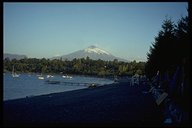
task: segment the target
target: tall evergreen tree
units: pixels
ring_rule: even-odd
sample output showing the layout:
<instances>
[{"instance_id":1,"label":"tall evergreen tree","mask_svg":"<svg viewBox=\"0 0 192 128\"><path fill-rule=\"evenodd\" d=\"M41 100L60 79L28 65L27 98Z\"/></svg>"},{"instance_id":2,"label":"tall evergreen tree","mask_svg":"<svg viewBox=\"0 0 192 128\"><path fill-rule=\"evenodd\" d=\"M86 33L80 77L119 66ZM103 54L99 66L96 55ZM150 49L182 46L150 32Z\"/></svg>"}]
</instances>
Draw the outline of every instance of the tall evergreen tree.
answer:
<instances>
[{"instance_id":1,"label":"tall evergreen tree","mask_svg":"<svg viewBox=\"0 0 192 128\"><path fill-rule=\"evenodd\" d=\"M160 76L166 72L168 72L169 76L172 81L168 83L168 87L172 89L168 89L169 95L179 106L185 109L190 109L189 105L190 92L191 88L190 87L191 83L190 82L190 48L189 27L189 19L187 15L186 17L182 17L176 25L169 19L167 19L163 22L162 29L158 34L158 35L155 39L155 41L150 48L148 55L147 53L148 59L145 69L147 77L151 78L156 75L156 73L159 69L160 73ZM178 74L176 75L176 70Z\"/></svg>"},{"instance_id":2,"label":"tall evergreen tree","mask_svg":"<svg viewBox=\"0 0 192 128\"><path fill-rule=\"evenodd\" d=\"M160 31L159 32L157 37L155 37L155 41L150 48L150 50L148 54L147 53L148 59L146 66L146 72L149 78L150 77L151 77L155 75L155 74L158 70L162 72L164 72L168 67L168 66L172 65L173 60L172 58L174 55L175 54L171 51L175 44L174 45L175 40L175 36L174 32L175 30L175 26L171 19L165 19L162 26L162 30Z\"/></svg>"}]
</instances>

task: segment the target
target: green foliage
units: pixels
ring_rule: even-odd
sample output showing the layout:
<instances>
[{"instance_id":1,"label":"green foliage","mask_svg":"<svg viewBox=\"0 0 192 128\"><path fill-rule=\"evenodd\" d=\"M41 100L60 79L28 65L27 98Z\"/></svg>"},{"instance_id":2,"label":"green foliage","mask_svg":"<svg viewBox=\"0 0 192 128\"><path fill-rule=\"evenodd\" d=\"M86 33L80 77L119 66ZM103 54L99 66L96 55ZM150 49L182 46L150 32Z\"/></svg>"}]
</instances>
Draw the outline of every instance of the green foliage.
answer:
<instances>
[{"instance_id":1,"label":"green foliage","mask_svg":"<svg viewBox=\"0 0 192 128\"><path fill-rule=\"evenodd\" d=\"M134 75L134 73L137 73L143 76L145 67L145 62L140 62L136 63L136 61L128 63L124 62L119 62L116 60L112 61L94 60L93 60L88 57L86 59L82 58L83 59L75 59L71 61L66 60L62 61L61 59L57 59L51 60L43 58L44 59L39 59L33 58L17 60L10 60L6 58L4 61L4 71L10 71L11 73L13 65L15 66L15 70L18 72L26 73L30 72L37 73L58 73L58 74L62 72L64 74L71 74L90 75L107 76L120 75L118 76L127 75Z\"/></svg>"},{"instance_id":2,"label":"green foliage","mask_svg":"<svg viewBox=\"0 0 192 128\"><path fill-rule=\"evenodd\" d=\"M187 15L186 17L182 17L176 25L174 25L172 21L169 19L167 19L163 22L162 29L158 34L158 35L155 39L155 41L150 48L148 55L148 60L145 67L146 77L151 78L156 75L157 71L159 71L160 84L169 94L169 95L174 102L182 108L188 111L190 111L190 103L191 91L190 93L191 88L190 61L190 48L189 27L189 18ZM179 73L177 75L176 80L172 78L176 77L175 76L176 69L180 69ZM166 74L169 79L170 80L166 80L164 77ZM173 87L173 85L172 80L176 81L175 82Z\"/></svg>"},{"instance_id":3,"label":"green foliage","mask_svg":"<svg viewBox=\"0 0 192 128\"><path fill-rule=\"evenodd\" d=\"M147 53L148 59L145 69L146 73L146 75L150 78L155 75L158 70L162 73L166 72L167 70L176 69L177 66L182 65L182 62L185 60L189 61L190 46L189 33L189 26L188 21L189 23L188 17L183 18L183 16L178 23L176 26L170 19L168 19L164 20L162 27L162 30L160 30L157 37L155 37L155 41L150 48L148 55Z\"/></svg>"}]
</instances>

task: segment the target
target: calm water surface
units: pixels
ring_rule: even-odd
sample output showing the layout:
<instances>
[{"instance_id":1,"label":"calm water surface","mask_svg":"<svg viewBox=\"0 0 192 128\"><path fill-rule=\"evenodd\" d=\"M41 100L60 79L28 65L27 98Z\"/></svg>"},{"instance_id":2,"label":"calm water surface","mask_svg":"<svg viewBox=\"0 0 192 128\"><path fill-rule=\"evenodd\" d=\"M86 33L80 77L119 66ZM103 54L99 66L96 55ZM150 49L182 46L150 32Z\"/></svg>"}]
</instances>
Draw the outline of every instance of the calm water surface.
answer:
<instances>
[{"instance_id":1,"label":"calm water surface","mask_svg":"<svg viewBox=\"0 0 192 128\"><path fill-rule=\"evenodd\" d=\"M32 74L30 75L26 74L22 74L17 78L12 77L12 75L8 73L7 72L4 76L3 91L3 98L4 102L6 100L22 98L29 96L35 96L40 95L53 93L60 92L75 90L80 89L87 88L87 86L81 85L77 85L63 84L65 83L59 84L47 84L45 81L49 79L45 76L47 75L44 75L45 79L43 80L38 79L38 78L37 74ZM62 82L66 82L89 83L97 83L101 85L114 83L113 82L113 81L108 79L92 77L78 76L72 76L72 79L66 79L64 78L60 75L54 75L54 77L53 78L49 78L50 79L53 80L57 80Z\"/></svg>"}]
</instances>

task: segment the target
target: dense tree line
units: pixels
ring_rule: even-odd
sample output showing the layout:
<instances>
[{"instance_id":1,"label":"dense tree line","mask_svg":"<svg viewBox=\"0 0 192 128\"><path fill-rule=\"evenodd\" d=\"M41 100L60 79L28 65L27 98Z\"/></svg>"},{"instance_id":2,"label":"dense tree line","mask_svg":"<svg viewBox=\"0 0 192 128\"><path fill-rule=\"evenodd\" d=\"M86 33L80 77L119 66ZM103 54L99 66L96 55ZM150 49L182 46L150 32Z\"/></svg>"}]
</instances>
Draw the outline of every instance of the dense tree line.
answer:
<instances>
[{"instance_id":1,"label":"dense tree line","mask_svg":"<svg viewBox=\"0 0 192 128\"><path fill-rule=\"evenodd\" d=\"M157 36L156 38L155 36L155 41L150 48L150 50L148 54L148 58L145 69L146 76L151 80L153 81L154 78L158 78L157 81L157 85L163 88L169 95L174 102L182 108L187 110L188 112L190 109L190 92L191 88L190 79L190 47L189 26L189 17L188 16L184 17L181 17L177 24L174 24L171 19L165 19L162 26L162 30L160 30ZM154 77L154 76L158 76L159 77Z\"/></svg>"},{"instance_id":2,"label":"dense tree line","mask_svg":"<svg viewBox=\"0 0 192 128\"><path fill-rule=\"evenodd\" d=\"M4 61L4 72L11 72L14 65L16 71L18 72L27 73L56 73L69 74L90 75L106 76L110 76L117 75L115 76L132 75L136 74L143 75L144 75L145 62L138 62L134 61L127 63L129 62L119 62L118 60L110 61L97 60L93 60L88 57L85 59L86 58L77 59L73 59L72 61L57 59L51 60L43 58L44 59L28 58L27 60L27 58L19 60L14 59L10 61L7 57Z\"/></svg>"},{"instance_id":3,"label":"dense tree line","mask_svg":"<svg viewBox=\"0 0 192 128\"><path fill-rule=\"evenodd\" d=\"M186 70L186 74L188 74L189 69L190 55L190 47L189 30L189 26L188 22L189 22L188 16L184 17L182 17L179 21L177 25L176 25L169 19L164 20L162 27L162 30L160 30L157 37L155 37L155 41L150 48L148 55L147 53L148 59L146 65L146 74L149 78L154 77L158 70L162 73L168 71L172 72L178 67L176 66L180 66L184 65Z\"/></svg>"}]
</instances>

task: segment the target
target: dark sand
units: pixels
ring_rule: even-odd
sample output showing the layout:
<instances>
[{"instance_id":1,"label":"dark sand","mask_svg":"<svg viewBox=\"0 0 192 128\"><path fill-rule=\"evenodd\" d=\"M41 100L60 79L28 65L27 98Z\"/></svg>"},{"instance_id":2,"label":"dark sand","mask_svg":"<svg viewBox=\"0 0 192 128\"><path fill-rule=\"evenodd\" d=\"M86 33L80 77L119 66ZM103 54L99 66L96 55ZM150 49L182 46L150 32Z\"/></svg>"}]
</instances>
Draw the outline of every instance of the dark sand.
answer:
<instances>
[{"instance_id":1,"label":"dark sand","mask_svg":"<svg viewBox=\"0 0 192 128\"><path fill-rule=\"evenodd\" d=\"M130 126L162 126L162 115L160 110L156 104L151 94L143 94L142 91L147 91L147 87L142 85L136 86L130 86L125 83L119 83L117 84L107 85L100 87L83 89L67 92L51 94L33 97L7 101L3 102L3 118L4 126L66 126L64 125L71 126Z\"/></svg>"}]
</instances>

